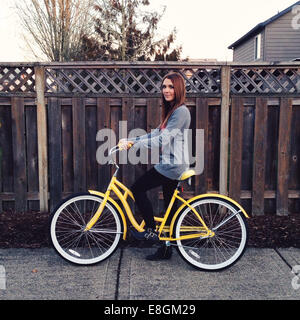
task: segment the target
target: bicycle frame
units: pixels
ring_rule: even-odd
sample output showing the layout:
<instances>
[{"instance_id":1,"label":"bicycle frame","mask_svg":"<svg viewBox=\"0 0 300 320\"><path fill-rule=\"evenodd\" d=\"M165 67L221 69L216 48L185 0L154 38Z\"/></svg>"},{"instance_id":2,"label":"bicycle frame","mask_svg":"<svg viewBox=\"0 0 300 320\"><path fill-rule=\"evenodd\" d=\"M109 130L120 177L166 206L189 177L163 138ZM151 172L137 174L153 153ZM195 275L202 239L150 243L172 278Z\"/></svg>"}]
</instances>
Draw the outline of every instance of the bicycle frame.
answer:
<instances>
[{"instance_id":1,"label":"bicycle frame","mask_svg":"<svg viewBox=\"0 0 300 320\"><path fill-rule=\"evenodd\" d=\"M87 225L85 231L91 229L98 219L99 219L107 201L113 202L113 199L109 196L113 191L121 202L125 210L127 216L130 222L135 229L140 232L144 231L144 221L142 221L140 225L136 220L129 205L127 199L129 195L133 200L135 200L133 195L131 191L122 183L114 176L113 176L105 193L104 194L100 192L92 190L89 190L90 193L96 195L103 197L103 201L94 215ZM156 222L160 222L159 233L161 235L163 231L166 232L172 230L168 227L165 227L166 222L176 199L177 199L183 203L183 206L187 206L191 208L195 214L202 224L201 233L197 233L180 237L180 240L188 239L193 238L205 237L211 235L211 237L213 232L209 230L199 214L193 207L191 207L187 201L179 196L178 195L179 192L176 188L175 190L164 217L154 217ZM174 241L179 239L171 237L160 237L160 240L167 241ZM124 213L118 205L117 209L122 217L123 222L126 221ZM124 234L123 238L126 239L126 232L124 229ZM192 231L192 227L186 227L191 231ZM199 227L193 227L199 231ZM123 194L120 189L125 192ZM125 230L126 225L125 223L124 228Z\"/></svg>"},{"instance_id":2,"label":"bicycle frame","mask_svg":"<svg viewBox=\"0 0 300 320\"><path fill-rule=\"evenodd\" d=\"M154 217L155 221L160 223L159 230L159 239L163 241L170 241L183 240L195 238L206 238L214 236L214 231L209 229L199 214L190 204L191 201L199 198L203 198L208 196L222 198L232 203L248 218L247 214L238 203L225 196L214 194L199 195L187 201L178 195L179 193L178 187L176 188L166 211L164 217ZM90 230L100 217L103 210L107 202L111 202L118 210L123 222L124 228L123 239L126 240L127 228L126 217L120 206L110 196L111 192L114 192L123 205L126 214L130 222L135 229L140 232L144 231L145 222L143 220L140 225L136 220L129 205L127 199L129 195L134 202L135 199L131 191L122 183L117 178L117 173L119 169L118 165L113 160L113 162L117 168L111 180L105 193L97 192L99 191L89 190L89 193L102 197L103 201L100 205L96 212L86 226L85 231ZM182 236L178 238L173 238L172 236L175 222L178 215L184 207L188 207L191 209L202 225L202 227L195 227L187 226L183 227L182 231L194 231L197 233ZM170 226L165 226L167 220L176 199L178 199L182 204L173 216ZM168 237L161 236L164 232L168 232L170 236ZM110 151L110 156L115 151L113 147Z\"/></svg>"}]
</instances>

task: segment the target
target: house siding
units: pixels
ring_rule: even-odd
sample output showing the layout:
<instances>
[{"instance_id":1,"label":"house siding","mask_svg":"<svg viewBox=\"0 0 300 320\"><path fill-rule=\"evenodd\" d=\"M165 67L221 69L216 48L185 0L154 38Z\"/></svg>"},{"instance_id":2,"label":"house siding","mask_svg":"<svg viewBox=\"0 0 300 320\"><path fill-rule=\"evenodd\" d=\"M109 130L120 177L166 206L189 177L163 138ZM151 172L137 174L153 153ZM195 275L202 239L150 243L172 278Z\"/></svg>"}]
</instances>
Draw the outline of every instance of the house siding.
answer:
<instances>
[{"instance_id":1,"label":"house siding","mask_svg":"<svg viewBox=\"0 0 300 320\"><path fill-rule=\"evenodd\" d=\"M264 37L264 32L261 32L261 59L257 60L255 60L255 37L253 37L248 40L241 45L234 49L233 56L233 61L236 62L247 62L262 61L264 56L264 41L265 35Z\"/></svg>"},{"instance_id":2,"label":"house siding","mask_svg":"<svg viewBox=\"0 0 300 320\"><path fill-rule=\"evenodd\" d=\"M292 22L294 15L292 11L288 12L288 13L276 20L272 23L266 26L265 31L267 40L265 44L265 60L270 62L281 61L289 61L296 58L300 58L300 29L296 30L292 28Z\"/></svg>"}]
</instances>

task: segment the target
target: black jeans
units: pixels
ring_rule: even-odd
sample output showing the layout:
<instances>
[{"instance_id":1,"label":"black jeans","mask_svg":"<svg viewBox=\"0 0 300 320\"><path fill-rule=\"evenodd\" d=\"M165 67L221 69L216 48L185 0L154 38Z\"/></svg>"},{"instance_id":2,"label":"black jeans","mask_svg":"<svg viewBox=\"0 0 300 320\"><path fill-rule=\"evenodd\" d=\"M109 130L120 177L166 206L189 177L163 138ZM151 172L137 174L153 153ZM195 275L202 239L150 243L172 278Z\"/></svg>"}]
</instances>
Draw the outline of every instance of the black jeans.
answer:
<instances>
[{"instance_id":1,"label":"black jeans","mask_svg":"<svg viewBox=\"0 0 300 320\"><path fill-rule=\"evenodd\" d=\"M179 181L170 179L162 175L154 168L152 168L143 175L132 185L131 190L134 196L137 205L144 219L145 223L145 228L150 228L155 229L155 224L152 205L150 201L147 196L146 192L151 189L162 186L163 190L164 204L165 210L167 209L175 189ZM177 199L175 202L170 213L167 223L169 224L171 220L177 209Z\"/></svg>"}]
</instances>

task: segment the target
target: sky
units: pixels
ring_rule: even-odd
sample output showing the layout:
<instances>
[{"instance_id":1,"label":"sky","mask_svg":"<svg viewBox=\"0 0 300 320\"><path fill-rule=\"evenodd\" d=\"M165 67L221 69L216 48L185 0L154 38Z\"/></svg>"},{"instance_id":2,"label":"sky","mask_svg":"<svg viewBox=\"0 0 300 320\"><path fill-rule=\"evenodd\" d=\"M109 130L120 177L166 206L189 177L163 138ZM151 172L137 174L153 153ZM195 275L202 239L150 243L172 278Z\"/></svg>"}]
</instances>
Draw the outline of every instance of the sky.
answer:
<instances>
[{"instance_id":1,"label":"sky","mask_svg":"<svg viewBox=\"0 0 300 320\"><path fill-rule=\"evenodd\" d=\"M253 0L249 1L243 0L210 0L206 1L200 0L150 0L151 7L157 10L162 9L165 5L166 9L160 24L159 31L162 35L166 35L176 27L177 31L177 36L176 43L183 47L182 58L199 59L215 59L219 61L232 61L232 51L226 48L249 31L259 23L268 19L279 12L296 3L296 0ZM0 42L1 46L0 55L0 62L30 62L34 61L33 57L27 49L18 22L18 18L14 10L12 0L0 0ZM25 0L15 0L20 2Z\"/></svg>"}]
</instances>

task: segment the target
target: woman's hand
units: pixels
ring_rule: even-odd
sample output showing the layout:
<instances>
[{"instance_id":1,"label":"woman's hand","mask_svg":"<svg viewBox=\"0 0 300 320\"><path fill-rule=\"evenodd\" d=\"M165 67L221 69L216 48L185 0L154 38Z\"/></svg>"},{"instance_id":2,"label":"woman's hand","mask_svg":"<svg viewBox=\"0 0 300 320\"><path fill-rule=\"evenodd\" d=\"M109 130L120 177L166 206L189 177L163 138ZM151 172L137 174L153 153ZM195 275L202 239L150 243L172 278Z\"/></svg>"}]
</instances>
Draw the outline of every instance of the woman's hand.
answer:
<instances>
[{"instance_id":1,"label":"woman's hand","mask_svg":"<svg viewBox=\"0 0 300 320\"><path fill-rule=\"evenodd\" d=\"M118 144L119 148L122 150L127 150L131 148L134 143L133 141L129 141L126 139L121 139Z\"/></svg>"}]
</instances>

